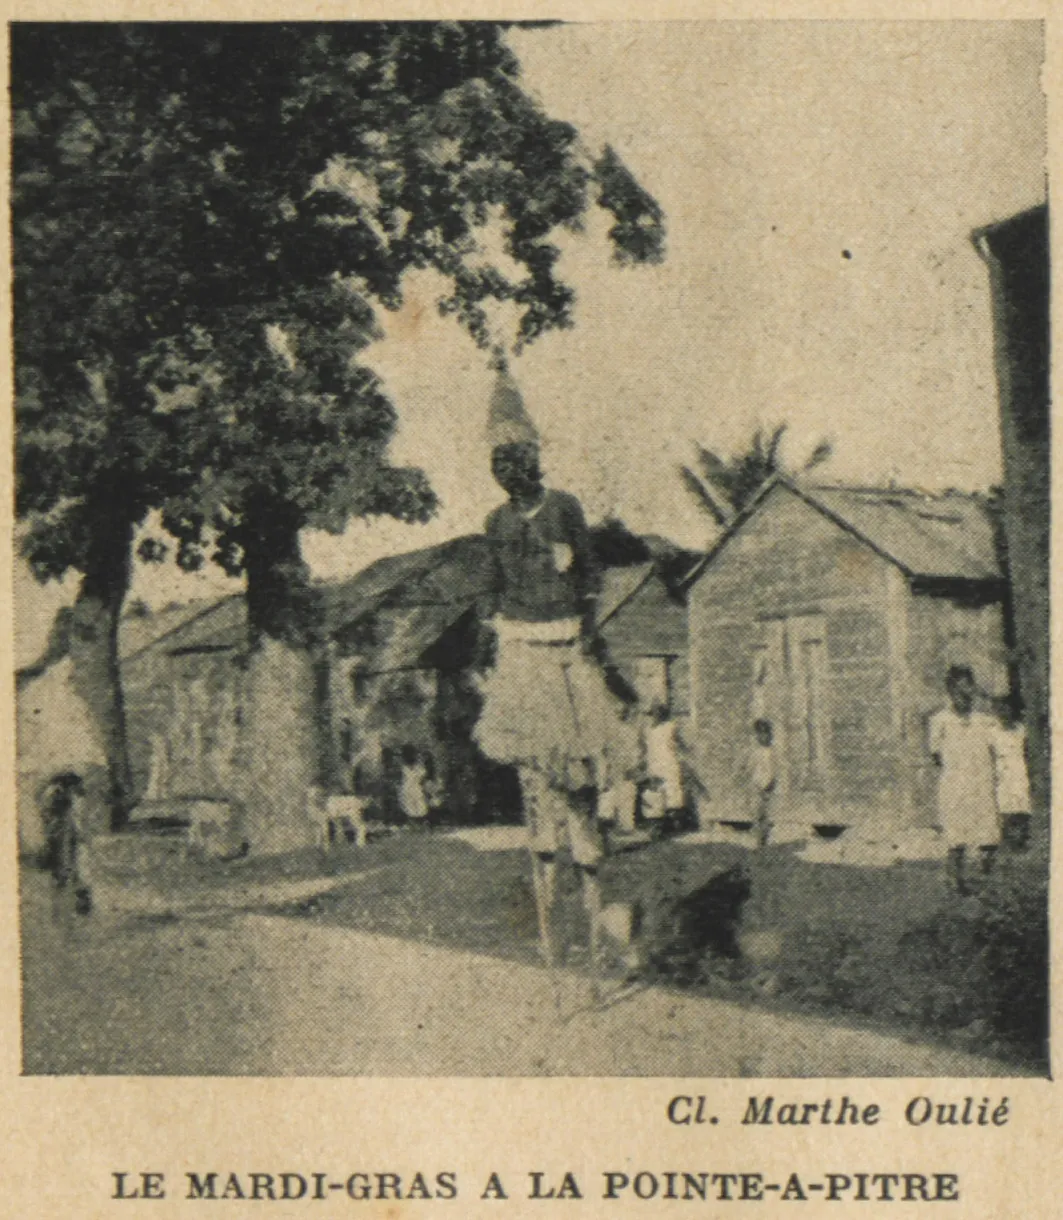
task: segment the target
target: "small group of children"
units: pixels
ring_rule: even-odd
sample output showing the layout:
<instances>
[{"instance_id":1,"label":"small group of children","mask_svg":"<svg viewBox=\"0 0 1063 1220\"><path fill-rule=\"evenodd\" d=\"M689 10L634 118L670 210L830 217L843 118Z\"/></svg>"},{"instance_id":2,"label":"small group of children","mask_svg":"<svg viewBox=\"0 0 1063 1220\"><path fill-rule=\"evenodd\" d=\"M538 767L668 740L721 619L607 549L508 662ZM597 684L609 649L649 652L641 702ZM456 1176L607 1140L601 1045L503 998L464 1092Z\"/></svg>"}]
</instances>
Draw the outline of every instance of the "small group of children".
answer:
<instances>
[{"instance_id":1,"label":"small group of children","mask_svg":"<svg viewBox=\"0 0 1063 1220\"><path fill-rule=\"evenodd\" d=\"M950 883L960 895L968 893L968 852L977 849L981 873L990 873L1001 839L1020 851L1027 844L1030 831L1030 802L1025 733L1012 700L1006 701L1000 718L975 710L976 684L973 672L968 666L953 666L945 679L949 703L930 718L929 729L930 755L939 771L938 811L947 846L947 870ZM772 721L759 717L753 724L750 771L758 844L766 847L771 835L771 811L777 787L777 765Z\"/></svg>"},{"instance_id":2,"label":"small group of children","mask_svg":"<svg viewBox=\"0 0 1063 1220\"><path fill-rule=\"evenodd\" d=\"M947 876L959 895L969 894L968 850L978 850L981 873L990 873L1003 831L1016 846L1024 846L1029 832L1029 784L1025 753L1025 734L1013 709L1009 708L1003 720L976 709L977 684L970 666L951 666L945 682L949 703L931 717L929 725L930 756L938 769L938 815L947 843Z\"/></svg>"},{"instance_id":3,"label":"small group of children","mask_svg":"<svg viewBox=\"0 0 1063 1220\"><path fill-rule=\"evenodd\" d=\"M627 707L616 725L599 761L598 788L598 818L606 827L628 832L635 830L639 814L655 839L682 827L686 813L686 792L683 744L676 723L665 704L656 702L646 714L640 727L636 725L637 708Z\"/></svg>"},{"instance_id":4,"label":"small group of children","mask_svg":"<svg viewBox=\"0 0 1063 1220\"><path fill-rule=\"evenodd\" d=\"M312 789L309 798L310 813L317 823L322 843L326 846L342 841L364 843L366 818L393 802L405 824L414 829L427 830L437 821L443 801L443 791L431 754L411 743L403 744L393 755L377 741L366 743L350 766L349 792L331 796L319 789ZM353 741L349 737L344 743L346 756L354 756Z\"/></svg>"}]
</instances>

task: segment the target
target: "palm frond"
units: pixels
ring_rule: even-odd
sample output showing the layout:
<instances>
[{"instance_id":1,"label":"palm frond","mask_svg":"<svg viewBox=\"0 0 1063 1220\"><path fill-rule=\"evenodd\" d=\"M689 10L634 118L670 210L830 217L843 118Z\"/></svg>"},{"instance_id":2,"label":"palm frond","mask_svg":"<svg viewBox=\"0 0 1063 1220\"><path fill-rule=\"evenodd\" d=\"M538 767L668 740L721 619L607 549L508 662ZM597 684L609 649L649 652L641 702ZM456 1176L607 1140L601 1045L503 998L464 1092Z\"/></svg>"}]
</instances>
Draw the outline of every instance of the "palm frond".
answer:
<instances>
[{"instance_id":1,"label":"palm frond","mask_svg":"<svg viewBox=\"0 0 1063 1220\"><path fill-rule=\"evenodd\" d=\"M698 445L697 450L698 461L706 478L710 480L725 479L731 470L731 463L724 457L704 446Z\"/></svg>"},{"instance_id":2,"label":"palm frond","mask_svg":"<svg viewBox=\"0 0 1063 1220\"><path fill-rule=\"evenodd\" d=\"M780 423L773 430L767 444L765 453L766 463L769 469L769 473L773 473L781 467L780 458L781 445L788 428L787 423Z\"/></svg>"},{"instance_id":3,"label":"palm frond","mask_svg":"<svg viewBox=\"0 0 1063 1220\"><path fill-rule=\"evenodd\" d=\"M788 473L782 457L782 447L790 426L784 422L770 427L758 426L746 447L726 457L702 445L696 445L697 461L702 473L687 467L682 468L684 482L688 489L719 524L729 524L754 498L773 475ZM828 460L833 454L833 443L825 438L819 441L802 467L802 471L809 470Z\"/></svg>"},{"instance_id":4,"label":"palm frond","mask_svg":"<svg viewBox=\"0 0 1063 1220\"><path fill-rule=\"evenodd\" d=\"M679 470L685 486L702 508L706 509L720 527L728 525L734 516L733 509L725 501L723 495L717 495L711 488L698 474L688 467L682 466Z\"/></svg>"}]
</instances>

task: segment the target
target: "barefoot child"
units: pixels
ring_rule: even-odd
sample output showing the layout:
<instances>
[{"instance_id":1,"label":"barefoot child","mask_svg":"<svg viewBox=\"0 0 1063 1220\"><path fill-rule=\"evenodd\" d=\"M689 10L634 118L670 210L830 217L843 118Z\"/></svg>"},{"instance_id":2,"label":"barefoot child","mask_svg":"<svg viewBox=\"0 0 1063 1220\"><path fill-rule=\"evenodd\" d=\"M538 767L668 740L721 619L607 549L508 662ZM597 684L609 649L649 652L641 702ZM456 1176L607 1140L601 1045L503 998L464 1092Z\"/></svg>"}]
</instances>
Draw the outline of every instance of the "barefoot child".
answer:
<instances>
[{"instance_id":1,"label":"barefoot child","mask_svg":"<svg viewBox=\"0 0 1063 1220\"><path fill-rule=\"evenodd\" d=\"M88 863L87 841L88 837L85 812L85 789L81 776L73 771L56 774L46 786L43 798L43 819L46 835L48 864L57 889L66 890L68 886L74 893L74 909L79 914L88 915L93 908Z\"/></svg>"},{"instance_id":2,"label":"barefoot child","mask_svg":"<svg viewBox=\"0 0 1063 1220\"><path fill-rule=\"evenodd\" d=\"M651 822L651 831L658 836L678 828L682 819L685 802L681 751L676 722L669 714L667 706L662 702L655 705L651 711L649 723L645 730L644 743L647 789L644 795L644 814Z\"/></svg>"},{"instance_id":3,"label":"barefoot child","mask_svg":"<svg viewBox=\"0 0 1063 1220\"><path fill-rule=\"evenodd\" d=\"M598 800L598 821L610 832L631 833L635 828L635 816L638 797L637 782L640 766L640 746L637 729L631 720L632 708L625 708L615 727L614 734L605 747L600 779L602 784Z\"/></svg>"}]
</instances>

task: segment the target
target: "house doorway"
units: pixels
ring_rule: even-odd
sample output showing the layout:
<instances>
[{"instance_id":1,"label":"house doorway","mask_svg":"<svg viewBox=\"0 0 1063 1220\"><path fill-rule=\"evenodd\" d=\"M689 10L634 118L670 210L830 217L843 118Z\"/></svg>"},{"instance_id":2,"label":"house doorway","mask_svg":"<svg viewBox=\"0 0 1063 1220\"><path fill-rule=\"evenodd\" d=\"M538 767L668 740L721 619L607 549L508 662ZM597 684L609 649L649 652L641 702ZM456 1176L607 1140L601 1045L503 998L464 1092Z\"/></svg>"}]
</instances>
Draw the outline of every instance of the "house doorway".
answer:
<instances>
[{"instance_id":1,"label":"house doorway","mask_svg":"<svg viewBox=\"0 0 1063 1220\"><path fill-rule=\"evenodd\" d=\"M827 666L825 620L821 614L804 614L761 621L753 653L751 710L750 723L762 719L771 722L776 782L775 811L789 819L817 820L816 807L821 805L828 783L827 724Z\"/></svg>"}]
</instances>

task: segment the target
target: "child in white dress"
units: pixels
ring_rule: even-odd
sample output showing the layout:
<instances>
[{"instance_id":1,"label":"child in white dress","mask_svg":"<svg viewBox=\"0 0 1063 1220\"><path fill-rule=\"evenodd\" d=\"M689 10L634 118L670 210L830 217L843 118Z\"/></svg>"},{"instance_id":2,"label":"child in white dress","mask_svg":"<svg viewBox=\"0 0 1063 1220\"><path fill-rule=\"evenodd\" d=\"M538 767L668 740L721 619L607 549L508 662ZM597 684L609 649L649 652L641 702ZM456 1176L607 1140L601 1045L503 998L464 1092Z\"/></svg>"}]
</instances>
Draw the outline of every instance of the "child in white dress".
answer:
<instances>
[{"instance_id":1,"label":"child in white dress","mask_svg":"<svg viewBox=\"0 0 1063 1220\"><path fill-rule=\"evenodd\" d=\"M430 780L426 761L416 747L408 744L403 746L401 752L401 769L399 783L399 805L404 816L413 828L422 829L428 828L431 811L431 803L429 791Z\"/></svg>"},{"instance_id":2,"label":"child in white dress","mask_svg":"<svg viewBox=\"0 0 1063 1220\"><path fill-rule=\"evenodd\" d=\"M1004 703L997 735L994 745L994 763L996 787L996 799L1004 840L1011 847L1021 850L1028 845L1030 832L1030 792L1026 750L1026 733L1014 701L1009 700Z\"/></svg>"},{"instance_id":3,"label":"child in white dress","mask_svg":"<svg viewBox=\"0 0 1063 1220\"><path fill-rule=\"evenodd\" d=\"M644 793L643 814L650 822L652 832L658 835L678 827L685 802L680 743L678 737L676 723L662 702L653 707L644 737L645 764L647 787Z\"/></svg>"},{"instance_id":4,"label":"child in white dress","mask_svg":"<svg viewBox=\"0 0 1063 1220\"><path fill-rule=\"evenodd\" d=\"M966 666L952 666L945 680L950 703L934 714L929 722L929 742L931 757L939 769L938 800L939 818L948 846L948 876L958 894L964 895L970 892L966 873L968 848L978 848L983 875L991 870L1000 836L996 799L996 782L994 768L994 748L999 736L999 726L994 717L975 710L976 685L972 670Z\"/></svg>"}]
</instances>

